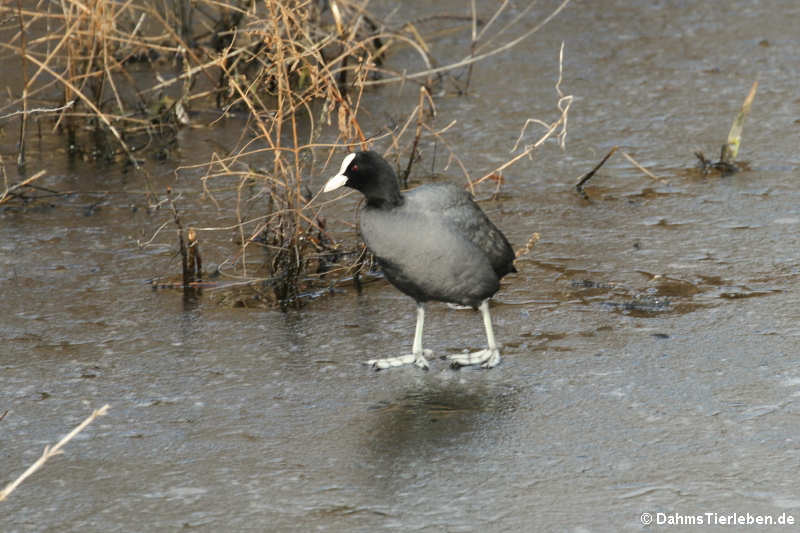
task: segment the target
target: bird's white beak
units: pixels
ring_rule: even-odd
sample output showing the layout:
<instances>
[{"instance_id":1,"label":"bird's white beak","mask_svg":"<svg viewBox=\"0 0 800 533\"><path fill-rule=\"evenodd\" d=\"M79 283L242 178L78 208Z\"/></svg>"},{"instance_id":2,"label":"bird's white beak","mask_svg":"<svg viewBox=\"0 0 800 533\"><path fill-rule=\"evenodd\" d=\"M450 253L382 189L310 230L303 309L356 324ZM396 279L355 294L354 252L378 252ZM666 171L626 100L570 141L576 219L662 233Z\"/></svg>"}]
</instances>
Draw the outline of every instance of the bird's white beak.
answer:
<instances>
[{"instance_id":1,"label":"bird's white beak","mask_svg":"<svg viewBox=\"0 0 800 533\"><path fill-rule=\"evenodd\" d=\"M356 153L350 153L343 159L339 173L328 180L323 188L323 192L329 192L337 189L345 185L348 179L348 178L345 174L350 164L356 156Z\"/></svg>"},{"instance_id":2,"label":"bird's white beak","mask_svg":"<svg viewBox=\"0 0 800 533\"><path fill-rule=\"evenodd\" d=\"M337 189L345 185L348 179L344 174L337 174L328 180L323 188L323 192L329 192Z\"/></svg>"}]
</instances>

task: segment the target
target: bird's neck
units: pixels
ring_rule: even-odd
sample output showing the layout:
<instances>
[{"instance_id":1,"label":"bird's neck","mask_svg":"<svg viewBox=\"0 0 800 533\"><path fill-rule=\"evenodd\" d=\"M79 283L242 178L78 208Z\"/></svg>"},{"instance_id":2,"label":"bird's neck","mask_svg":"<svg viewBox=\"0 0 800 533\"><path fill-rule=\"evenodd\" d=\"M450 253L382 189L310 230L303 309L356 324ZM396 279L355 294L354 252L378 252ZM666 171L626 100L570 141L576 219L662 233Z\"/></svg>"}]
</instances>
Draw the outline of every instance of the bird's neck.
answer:
<instances>
[{"instance_id":1,"label":"bird's neck","mask_svg":"<svg viewBox=\"0 0 800 533\"><path fill-rule=\"evenodd\" d=\"M367 206L375 208L390 208L402 205L404 201L403 196L397 188L389 188L385 187L380 189L371 191L365 195L367 200Z\"/></svg>"}]
</instances>

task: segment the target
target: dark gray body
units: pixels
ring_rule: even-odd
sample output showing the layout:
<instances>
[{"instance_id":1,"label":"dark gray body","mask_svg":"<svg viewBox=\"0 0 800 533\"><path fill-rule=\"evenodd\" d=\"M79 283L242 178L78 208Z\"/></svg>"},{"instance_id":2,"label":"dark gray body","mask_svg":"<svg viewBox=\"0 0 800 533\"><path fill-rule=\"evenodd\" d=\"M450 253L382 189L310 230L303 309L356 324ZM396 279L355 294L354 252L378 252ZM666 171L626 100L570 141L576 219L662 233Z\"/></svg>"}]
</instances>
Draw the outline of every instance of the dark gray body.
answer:
<instances>
[{"instance_id":1,"label":"dark gray body","mask_svg":"<svg viewBox=\"0 0 800 533\"><path fill-rule=\"evenodd\" d=\"M474 202L468 192L452 184L431 184L422 186L403 194L401 205L376 207L368 205L360 212L360 228L363 239L380 264L388 280L402 291L419 302L434 300L475 307L499 290L499 281L505 274L516 271L513 265L514 253L506 238L492 223Z\"/></svg>"}]
</instances>

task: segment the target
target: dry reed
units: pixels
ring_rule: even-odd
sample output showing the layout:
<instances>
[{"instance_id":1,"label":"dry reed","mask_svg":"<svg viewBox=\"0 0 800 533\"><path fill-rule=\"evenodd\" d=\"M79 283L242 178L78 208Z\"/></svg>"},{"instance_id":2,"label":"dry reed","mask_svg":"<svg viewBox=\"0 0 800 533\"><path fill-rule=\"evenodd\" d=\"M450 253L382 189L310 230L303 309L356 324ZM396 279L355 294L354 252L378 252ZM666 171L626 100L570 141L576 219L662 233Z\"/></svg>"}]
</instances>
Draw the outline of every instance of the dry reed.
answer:
<instances>
[{"instance_id":1,"label":"dry reed","mask_svg":"<svg viewBox=\"0 0 800 533\"><path fill-rule=\"evenodd\" d=\"M391 25L366 10L366 1L334 0L324 3L301 0L244 0L222 4L213 0L168 3L140 0L126 2L65 0L47 4L0 6L3 29L9 37L0 48L21 58L25 80L23 93L0 109L0 115L21 117L21 148L24 144L25 119L51 120L54 131L63 132L71 154L140 166L139 153L159 152L172 143L179 128L198 125L197 114L214 110L219 118L235 113L246 116L247 124L234 147L212 155L206 163L180 168L179 172L203 172L198 185L206 199L234 216L239 249L219 266L222 274L255 290L259 299L284 306L298 303L303 292L358 275L364 259L363 247L338 245L327 231L306 177L330 161L338 149L366 148L385 138L397 159L408 157L400 176L406 181L424 140L447 151L447 161L459 165L471 189L492 177L499 188L504 168L529 155L553 134L563 143L571 96L563 95L557 83L559 118L545 125L548 130L540 139L482 178L473 180L443 135L453 124L437 128L434 87L453 72L469 70L465 82L447 78L466 92L475 63L503 52L530 38L565 8L570 0L564 0L531 27L522 26L537 2L532 2L512 16L506 0L481 24L474 1L467 17L451 17L459 24L469 21L470 41L466 57L448 64L438 64L431 55L431 38L424 28L433 18ZM363 94L374 85L419 83L419 101L402 126L388 129L368 139L359 121ZM393 70L386 62L390 54L401 46L413 51L423 68L417 71ZM180 228L182 240L185 232L231 231L225 228ZM153 209L165 202L151 190L148 200ZM6 185L7 194L25 185ZM437 35L460 31L458 25Z\"/></svg>"},{"instance_id":2,"label":"dry reed","mask_svg":"<svg viewBox=\"0 0 800 533\"><path fill-rule=\"evenodd\" d=\"M51 458L61 453L61 449L73 438L82 431L97 418L106 414L110 406L107 404L93 411L91 415L60 440L57 444L52 447L46 446L41 456L24 472L17 478L6 486L0 493L0 503L4 500L26 479L38 470Z\"/></svg>"}]
</instances>

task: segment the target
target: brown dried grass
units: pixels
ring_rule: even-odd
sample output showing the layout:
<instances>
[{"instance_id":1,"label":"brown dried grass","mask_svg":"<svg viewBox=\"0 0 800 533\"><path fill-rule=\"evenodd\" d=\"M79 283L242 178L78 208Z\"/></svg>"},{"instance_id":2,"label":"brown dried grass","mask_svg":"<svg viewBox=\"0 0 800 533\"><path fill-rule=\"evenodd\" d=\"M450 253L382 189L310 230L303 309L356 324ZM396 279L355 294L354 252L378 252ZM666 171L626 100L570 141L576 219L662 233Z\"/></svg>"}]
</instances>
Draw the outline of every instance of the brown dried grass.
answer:
<instances>
[{"instance_id":1,"label":"brown dried grass","mask_svg":"<svg viewBox=\"0 0 800 533\"><path fill-rule=\"evenodd\" d=\"M406 180L417 157L421 139L428 139L446 150L448 162L460 166L470 188L490 178L499 188L503 170L536 149L551 135L566 136L566 116L572 98L563 95L557 83L560 116L553 122L536 121L548 130L541 138L480 179L473 180L443 136L453 123L437 128L433 88L448 74L504 51L531 37L570 3L565 0L533 27L519 30L520 20L535 6L534 1L501 26L499 22L511 3L504 0L480 30L474 3L469 17L451 19L471 30L470 47L464 59L440 66L432 59L422 19L391 28L366 10L367 2L332 0L322 10L320 3L307 0L242 0L238 2L130 0L126 2L66 0L43 3L17 1L0 7L0 30L8 34L0 49L20 58L25 82L21 94L0 109L0 118L20 115L20 151L17 165L25 166L25 125L30 116L43 114L52 118L53 131L64 133L71 151L85 157L124 161L140 170L139 152L167 150L180 127L195 125L186 110L247 115L247 125L233 151L213 154L205 164L178 169L203 173L197 187L210 202L235 215L239 249L219 270L256 293L254 298L235 296L237 304L258 300L285 305L298 303L302 293L357 276L364 263L363 247L335 243L318 212L323 205L310 191L305 177L331 160L336 151L366 147L384 137L391 142L387 151L408 158L400 177ZM402 124L368 140L359 122L363 93L374 85L418 83L420 100ZM416 72L394 71L383 62L388 53L401 46L414 50L424 68ZM164 204L163 195L151 190L147 199L152 207ZM231 231L230 227L191 228L199 232ZM7 183L5 199L22 186Z\"/></svg>"}]
</instances>

